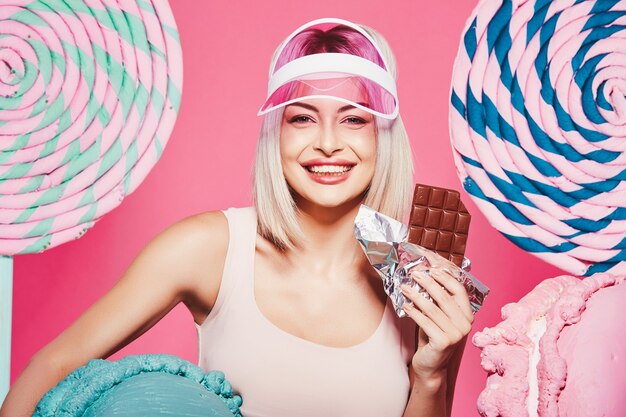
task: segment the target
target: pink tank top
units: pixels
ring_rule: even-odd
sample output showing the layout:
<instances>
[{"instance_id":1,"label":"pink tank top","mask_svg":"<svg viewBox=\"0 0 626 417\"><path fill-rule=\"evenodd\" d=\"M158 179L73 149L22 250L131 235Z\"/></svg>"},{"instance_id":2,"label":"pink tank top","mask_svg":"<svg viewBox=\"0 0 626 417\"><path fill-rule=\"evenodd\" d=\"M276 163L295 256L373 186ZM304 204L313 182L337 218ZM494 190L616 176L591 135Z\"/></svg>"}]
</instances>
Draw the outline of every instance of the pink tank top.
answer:
<instances>
[{"instance_id":1,"label":"pink tank top","mask_svg":"<svg viewBox=\"0 0 626 417\"><path fill-rule=\"evenodd\" d=\"M230 208L224 212L228 220L230 237L220 289L214 307L201 326L196 324L198 338L199 366L206 370L221 370L243 400L241 410L244 417L337 417L341 416L376 417L401 417L407 404L409 389L408 368L413 352L414 323L408 319L398 319L388 299L380 325L368 339L357 345L345 348L328 347L300 338L281 329L268 320L258 308L254 296L254 264L257 223L255 207Z\"/></svg>"}]
</instances>

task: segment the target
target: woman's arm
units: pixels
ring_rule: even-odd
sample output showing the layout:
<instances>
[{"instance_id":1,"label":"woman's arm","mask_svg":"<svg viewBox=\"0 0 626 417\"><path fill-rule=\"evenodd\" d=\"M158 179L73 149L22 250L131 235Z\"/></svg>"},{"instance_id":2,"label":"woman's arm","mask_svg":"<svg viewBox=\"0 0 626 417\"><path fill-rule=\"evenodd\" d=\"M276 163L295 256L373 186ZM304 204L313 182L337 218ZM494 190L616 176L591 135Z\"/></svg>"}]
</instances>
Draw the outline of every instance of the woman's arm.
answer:
<instances>
[{"instance_id":1,"label":"woman's arm","mask_svg":"<svg viewBox=\"0 0 626 417\"><path fill-rule=\"evenodd\" d=\"M458 374L460 367L462 356L464 352L465 347L467 340L467 334L461 341L458 345L450 360L448 368L446 384L446 395L447 417L451 417L453 400L455 387Z\"/></svg>"},{"instance_id":2,"label":"woman's arm","mask_svg":"<svg viewBox=\"0 0 626 417\"><path fill-rule=\"evenodd\" d=\"M448 401L447 394L447 372L443 372L438 374L432 374L425 378L418 378L412 368L409 370L410 388L409 399L403 417L431 416L433 417L442 416L446 416L447 405Z\"/></svg>"},{"instance_id":3,"label":"woman's arm","mask_svg":"<svg viewBox=\"0 0 626 417\"><path fill-rule=\"evenodd\" d=\"M424 381L418 381L417 386L415 383L415 373L411 367L409 372L410 384L410 393L409 400L404 416L441 415L442 410L446 410L446 417L451 417L454 393L456 381L462 357L468 336L465 336L458 345L453 353L444 376L432 376ZM416 331L416 347L417 342L419 327ZM445 409L441 408L445 404Z\"/></svg>"},{"instance_id":4,"label":"woman's arm","mask_svg":"<svg viewBox=\"0 0 626 417\"><path fill-rule=\"evenodd\" d=\"M124 347L149 329L182 300L191 308L210 310L217 296L228 242L228 227L226 219L221 212L210 212L188 217L171 226L151 240L134 260L126 272L112 288L57 337L33 356L28 365L13 385L0 411L0 417L31 416L40 398L73 370L86 364L90 359L107 357Z\"/></svg>"},{"instance_id":5,"label":"woman's arm","mask_svg":"<svg viewBox=\"0 0 626 417\"><path fill-rule=\"evenodd\" d=\"M414 290L408 287L403 287L403 293L414 303L405 305L405 310L418 326L416 341L417 350L413 358L410 371L411 390L404 417L428 416L433 417L450 417L455 384L466 340L473 322L473 315L465 288L447 273L431 270L431 274L413 273L413 277L429 294L435 302L428 301Z\"/></svg>"}]
</instances>

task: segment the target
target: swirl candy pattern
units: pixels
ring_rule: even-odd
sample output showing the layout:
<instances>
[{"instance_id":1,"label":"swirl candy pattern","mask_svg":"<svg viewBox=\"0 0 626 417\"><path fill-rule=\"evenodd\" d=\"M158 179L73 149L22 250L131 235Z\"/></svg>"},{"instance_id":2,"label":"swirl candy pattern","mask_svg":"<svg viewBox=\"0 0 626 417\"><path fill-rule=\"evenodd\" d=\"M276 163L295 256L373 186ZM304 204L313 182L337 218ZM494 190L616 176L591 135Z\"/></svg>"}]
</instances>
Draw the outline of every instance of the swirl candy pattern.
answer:
<instances>
[{"instance_id":1,"label":"swirl candy pattern","mask_svg":"<svg viewBox=\"0 0 626 417\"><path fill-rule=\"evenodd\" d=\"M5 0L0 7L0 254L8 256L39 252L79 237L138 187L160 157L172 131L180 103L182 88L182 51L172 12L166 0L62 0Z\"/></svg>"},{"instance_id":2,"label":"swirl candy pattern","mask_svg":"<svg viewBox=\"0 0 626 417\"><path fill-rule=\"evenodd\" d=\"M478 4L467 23L456 58L451 89L450 132L458 174L465 188L492 225L517 245L550 263L579 276L608 271L618 274L626 273L626 86L626 1L606 0L591 1L571 0L483 0Z\"/></svg>"}]
</instances>

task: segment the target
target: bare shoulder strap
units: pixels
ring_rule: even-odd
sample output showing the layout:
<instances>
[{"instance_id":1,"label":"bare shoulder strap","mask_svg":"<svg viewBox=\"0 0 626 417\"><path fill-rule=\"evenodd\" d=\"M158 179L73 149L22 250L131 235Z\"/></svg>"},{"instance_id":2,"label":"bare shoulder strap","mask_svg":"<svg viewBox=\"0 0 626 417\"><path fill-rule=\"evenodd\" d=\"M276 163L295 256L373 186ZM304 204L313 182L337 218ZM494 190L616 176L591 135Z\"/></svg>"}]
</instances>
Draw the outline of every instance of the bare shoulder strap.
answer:
<instances>
[{"instance_id":1,"label":"bare shoulder strap","mask_svg":"<svg viewBox=\"0 0 626 417\"><path fill-rule=\"evenodd\" d=\"M223 311L228 309L229 305L236 302L237 294L241 293L241 288L251 277L256 231L256 213L253 207L232 207L222 211L227 218L229 234L228 248L223 270L220 287L215 304L205 322L209 322Z\"/></svg>"}]
</instances>

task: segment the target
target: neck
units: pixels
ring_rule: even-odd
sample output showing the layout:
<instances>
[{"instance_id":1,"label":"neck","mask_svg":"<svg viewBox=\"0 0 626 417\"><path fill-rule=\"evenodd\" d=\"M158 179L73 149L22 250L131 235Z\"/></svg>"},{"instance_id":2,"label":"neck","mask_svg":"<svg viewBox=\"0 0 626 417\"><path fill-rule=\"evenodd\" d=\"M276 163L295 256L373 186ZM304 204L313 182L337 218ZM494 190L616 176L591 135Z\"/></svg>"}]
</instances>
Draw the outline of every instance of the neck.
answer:
<instances>
[{"instance_id":1,"label":"neck","mask_svg":"<svg viewBox=\"0 0 626 417\"><path fill-rule=\"evenodd\" d=\"M362 200L362 196L340 206L330 207L323 207L298 200L298 215L300 226L306 237L300 248L295 249L291 254L293 260L306 267L312 274L330 279L338 279L345 278L345 271L363 267L363 262L367 262L364 254L354 235L354 222Z\"/></svg>"}]
</instances>

